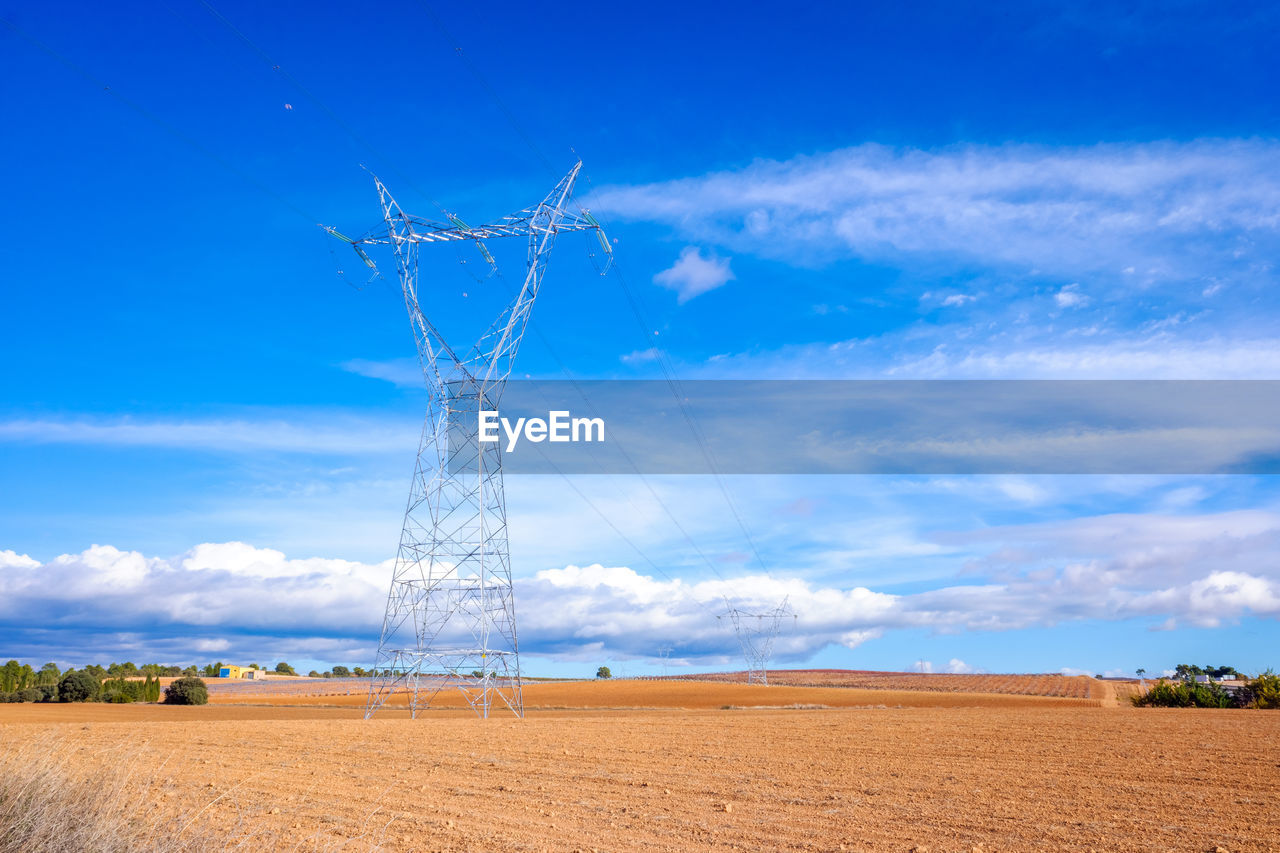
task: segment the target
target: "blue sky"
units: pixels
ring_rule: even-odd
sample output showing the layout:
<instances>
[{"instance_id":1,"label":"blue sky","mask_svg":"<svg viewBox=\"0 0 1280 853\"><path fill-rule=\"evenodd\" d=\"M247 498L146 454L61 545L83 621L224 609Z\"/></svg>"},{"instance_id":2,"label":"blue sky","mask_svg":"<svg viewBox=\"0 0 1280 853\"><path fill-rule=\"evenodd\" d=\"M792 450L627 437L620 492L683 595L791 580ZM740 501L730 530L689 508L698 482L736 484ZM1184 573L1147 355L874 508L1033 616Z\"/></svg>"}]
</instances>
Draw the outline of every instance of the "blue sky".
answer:
<instances>
[{"instance_id":1,"label":"blue sky","mask_svg":"<svg viewBox=\"0 0 1280 853\"><path fill-rule=\"evenodd\" d=\"M717 4L541 8L403 3L358 13L346 5L175 2L46 8L0 1L0 96L8 132L0 135L0 266L5 304L0 364L0 654L59 661L253 659L369 663L422 407L403 310L385 284L358 290L355 260L315 224L361 233L379 216L366 166L386 180L406 209L434 217L438 203L477 222L539 199L579 154L586 164L579 199L604 217L645 323L633 316L616 278L595 275L584 239L560 241L518 367L545 378L655 378L655 343L688 378L1278 378L1276 261L1280 255L1280 154L1274 9L1261 5L952 5L812 4L786 11ZM535 672L657 669L656 648L672 645L678 666L735 666L733 640L712 617L721 595L762 603L790 593L802 617L781 644L786 662L899 670L927 660L935 669L1155 671L1189 659L1263 669L1280 640L1279 495L1270 477L728 478L726 485L765 561L761 567L714 482L685 478L577 478L598 512L558 478L509 479L525 668ZM433 315L463 338L504 293L469 254L443 247L430 270ZM517 246L500 256L509 278L521 268Z\"/></svg>"}]
</instances>

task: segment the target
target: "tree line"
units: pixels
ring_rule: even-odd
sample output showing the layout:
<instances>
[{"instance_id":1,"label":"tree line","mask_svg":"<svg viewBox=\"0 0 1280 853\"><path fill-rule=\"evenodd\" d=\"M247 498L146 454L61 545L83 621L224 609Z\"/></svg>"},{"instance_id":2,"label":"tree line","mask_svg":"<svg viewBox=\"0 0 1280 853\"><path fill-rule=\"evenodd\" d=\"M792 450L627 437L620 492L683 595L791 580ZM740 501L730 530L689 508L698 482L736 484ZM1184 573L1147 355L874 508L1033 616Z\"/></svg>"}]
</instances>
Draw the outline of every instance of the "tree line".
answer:
<instances>
[{"instance_id":1,"label":"tree line","mask_svg":"<svg viewBox=\"0 0 1280 853\"><path fill-rule=\"evenodd\" d=\"M1141 707L1256 708L1261 709L1280 709L1280 675L1268 670L1250 679L1232 666L1204 666L1189 664L1178 664L1171 679L1159 678L1146 692L1131 698L1133 705ZM1219 683L1225 680L1244 682L1228 686ZM1138 675L1145 676L1145 670L1139 668ZM1205 681L1197 681L1200 676L1208 677Z\"/></svg>"},{"instance_id":2,"label":"tree line","mask_svg":"<svg viewBox=\"0 0 1280 853\"><path fill-rule=\"evenodd\" d=\"M63 671L53 662L46 663L39 670L15 660L9 660L0 669L0 703L31 702L75 702L98 701L111 703L156 702L163 701L168 704L206 704L207 689L197 666L184 667L155 664L113 663L107 667L91 664L79 669L73 667ZM162 690L160 682L163 676L177 679ZM212 669L216 676L215 664L204 667L206 675Z\"/></svg>"}]
</instances>

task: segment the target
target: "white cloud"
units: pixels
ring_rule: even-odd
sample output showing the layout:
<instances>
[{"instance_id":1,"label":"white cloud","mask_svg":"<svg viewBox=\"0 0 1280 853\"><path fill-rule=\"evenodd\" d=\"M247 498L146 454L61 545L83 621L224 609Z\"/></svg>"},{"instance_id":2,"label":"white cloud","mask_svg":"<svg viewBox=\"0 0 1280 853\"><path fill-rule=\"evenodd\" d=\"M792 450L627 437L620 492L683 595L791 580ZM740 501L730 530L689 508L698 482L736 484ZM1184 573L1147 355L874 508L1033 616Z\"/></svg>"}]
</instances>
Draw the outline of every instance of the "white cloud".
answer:
<instances>
[{"instance_id":1,"label":"white cloud","mask_svg":"<svg viewBox=\"0 0 1280 853\"><path fill-rule=\"evenodd\" d=\"M1087 296L1080 292L1079 285L1074 283L1065 286L1056 293L1054 298L1057 305L1062 308L1070 308L1081 307L1088 304L1089 300Z\"/></svg>"},{"instance_id":2,"label":"white cloud","mask_svg":"<svg viewBox=\"0 0 1280 853\"><path fill-rule=\"evenodd\" d=\"M363 376L389 382L400 387L413 388L423 388L425 381L421 364L416 358L401 358L382 361L362 359L353 359L343 362L339 365L343 370Z\"/></svg>"},{"instance_id":3,"label":"white cloud","mask_svg":"<svg viewBox=\"0 0 1280 853\"><path fill-rule=\"evenodd\" d=\"M0 568L8 568L31 569L38 568L41 564L29 556L24 554L18 554L11 550L0 550Z\"/></svg>"},{"instance_id":4,"label":"white cloud","mask_svg":"<svg viewBox=\"0 0 1280 853\"><path fill-rule=\"evenodd\" d=\"M720 259L711 251L705 259L699 247L690 246L683 249L674 265L652 277L654 282L678 294L678 303L682 304L702 294L720 287L735 278L730 268L730 258Z\"/></svg>"},{"instance_id":5,"label":"white cloud","mask_svg":"<svg viewBox=\"0 0 1280 853\"><path fill-rule=\"evenodd\" d=\"M872 144L783 161L759 160L742 169L646 185L602 189L600 205L617 217L666 223L684 237L791 260L845 255L880 260L919 256L951 255L1054 272L1137 270L1134 279L1214 272L1226 261L1247 264L1273 250L1280 227L1280 143L1267 140L1203 140L1191 142L1122 143L1075 147L1021 145L963 146L936 150L898 149Z\"/></svg>"},{"instance_id":6,"label":"white cloud","mask_svg":"<svg viewBox=\"0 0 1280 853\"><path fill-rule=\"evenodd\" d=\"M1165 334L1115 334L1104 340L1054 334L1051 329L1030 331L1015 338L944 328L913 328L876 337L851 339L830 343L796 344L769 351L754 350L722 355L698 369L685 369L696 378L769 378L1034 379L1280 379L1280 338L1219 335L1191 338Z\"/></svg>"},{"instance_id":7,"label":"white cloud","mask_svg":"<svg viewBox=\"0 0 1280 853\"><path fill-rule=\"evenodd\" d=\"M653 347L642 350L636 350L621 356L620 360L624 363L632 365L655 361L659 358L659 351Z\"/></svg>"},{"instance_id":8,"label":"white cloud","mask_svg":"<svg viewBox=\"0 0 1280 853\"><path fill-rule=\"evenodd\" d=\"M1280 513L1257 510L1191 516L1107 515L1049 523L987 528L939 537L948 548L967 548L969 581L932 579L908 593L890 593L837 580L808 580L801 570L732 574L698 581L643 573L624 565L574 564L516 578L522 651L573 660L586 650L613 657L651 657L655 648L673 644L676 658L707 663L737 659L738 643L722 618L727 602L745 608L770 608L786 596L799 619L783 627L776 644L778 661L801 662L827 646L857 647L898 629L943 632L1018 630L1080 620L1138 620L1152 627L1223 626L1247 617L1280 619ZM169 559L98 545L43 562L5 551L0 566L0 629L20 651L58 645L70 655L112 656L117 650L136 649L135 657L190 660L203 653L279 658L287 654L337 662L371 658L393 562L368 563L321 557L292 558L277 550L229 542L202 544ZM978 672L962 659L952 658L940 671Z\"/></svg>"},{"instance_id":9,"label":"white cloud","mask_svg":"<svg viewBox=\"0 0 1280 853\"><path fill-rule=\"evenodd\" d=\"M0 441L40 444L80 444L104 446L181 448L232 453L257 453L265 451L342 454L401 453L417 445L419 426L408 422L397 423L384 417L364 416L341 412L311 412L263 412L241 417L174 420L131 418L19 419L0 421Z\"/></svg>"},{"instance_id":10,"label":"white cloud","mask_svg":"<svg viewBox=\"0 0 1280 853\"><path fill-rule=\"evenodd\" d=\"M977 297L970 294L957 293L946 296L941 301L941 305L951 307L960 307L971 302L976 301Z\"/></svg>"},{"instance_id":11,"label":"white cloud","mask_svg":"<svg viewBox=\"0 0 1280 853\"><path fill-rule=\"evenodd\" d=\"M933 662L928 660L918 660L910 667L910 671L919 673L930 674L941 671L950 674L972 674L982 672L979 668L970 665L958 658L951 658L947 664L939 671Z\"/></svg>"}]
</instances>

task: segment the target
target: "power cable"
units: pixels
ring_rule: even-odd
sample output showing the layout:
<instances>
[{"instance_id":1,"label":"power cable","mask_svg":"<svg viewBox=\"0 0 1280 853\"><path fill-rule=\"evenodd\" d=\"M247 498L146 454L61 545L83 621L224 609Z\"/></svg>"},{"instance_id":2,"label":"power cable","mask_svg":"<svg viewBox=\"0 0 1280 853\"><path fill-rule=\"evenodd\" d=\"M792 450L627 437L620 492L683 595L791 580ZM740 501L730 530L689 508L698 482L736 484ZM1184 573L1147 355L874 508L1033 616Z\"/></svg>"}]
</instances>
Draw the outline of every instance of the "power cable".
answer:
<instances>
[{"instance_id":1,"label":"power cable","mask_svg":"<svg viewBox=\"0 0 1280 853\"><path fill-rule=\"evenodd\" d=\"M664 349L648 339L651 329L645 320L636 297L627 283L615 258L610 268L616 276L639 323L648 345L655 353L659 366L683 416L687 423L737 524L762 569L769 575L769 568L740 514L726 487L705 436L692 412L675 376L673 365ZM469 59L456 39L426 0L418 0L421 6L448 42L458 57L502 112L519 136L553 176L555 172L549 160L483 74ZM590 195L595 193L589 177L584 173ZM663 503L663 507L669 516L674 517Z\"/></svg>"},{"instance_id":2,"label":"power cable","mask_svg":"<svg viewBox=\"0 0 1280 853\"><path fill-rule=\"evenodd\" d=\"M319 222L317 218L252 175L242 170L209 149L193 138L133 100L114 89L102 79L56 50L28 33L9 19L0 16L0 22L24 40L115 99L229 172L235 175L312 223Z\"/></svg>"},{"instance_id":3,"label":"power cable","mask_svg":"<svg viewBox=\"0 0 1280 853\"><path fill-rule=\"evenodd\" d=\"M407 176L395 169L394 163L360 134L338 114L258 45L206 0L198 0L208 13L226 27L275 72L279 74L304 96L317 106L336 124L358 144L389 167L396 177L428 201L447 217L449 213L445 207L428 193L420 188Z\"/></svg>"}]
</instances>

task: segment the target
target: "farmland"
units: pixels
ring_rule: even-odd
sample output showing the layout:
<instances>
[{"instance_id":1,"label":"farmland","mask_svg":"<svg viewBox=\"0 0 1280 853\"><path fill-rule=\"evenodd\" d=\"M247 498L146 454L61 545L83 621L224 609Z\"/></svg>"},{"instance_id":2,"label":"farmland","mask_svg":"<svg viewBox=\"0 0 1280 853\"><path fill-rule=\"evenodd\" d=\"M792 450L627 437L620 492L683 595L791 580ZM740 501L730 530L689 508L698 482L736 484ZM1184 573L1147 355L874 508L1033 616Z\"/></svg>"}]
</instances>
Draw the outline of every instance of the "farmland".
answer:
<instances>
[{"instance_id":1,"label":"farmland","mask_svg":"<svg viewBox=\"0 0 1280 853\"><path fill-rule=\"evenodd\" d=\"M890 672L822 669L818 670L781 670L768 673L769 682L776 685L896 690L1031 695L1071 698L1101 698L1095 679L1081 676L1067 676L1056 674L951 674ZM729 682L745 682L745 673L722 673L693 677L699 680L713 680Z\"/></svg>"},{"instance_id":2,"label":"farmland","mask_svg":"<svg viewBox=\"0 0 1280 853\"><path fill-rule=\"evenodd\" d=\"M548 850L667 851L728 849L1000 851L1023 850L1270 850L1280 835L1280 715L1242 711L1157 711L1101 706L1097 699L925 690L772 686L662 680L533 684L527 688L528 718L479 720L455 706L427 712L415 722L395 704L373 721L360 721L359 698L256 695L245 702L182 708L133 705L0 705L0 734L11 756L36 747L73 754L83 774L109 774L124 766L147 819L188 826L188 833L262 849L506 851Z\"/></svg>"}]
</instances>

